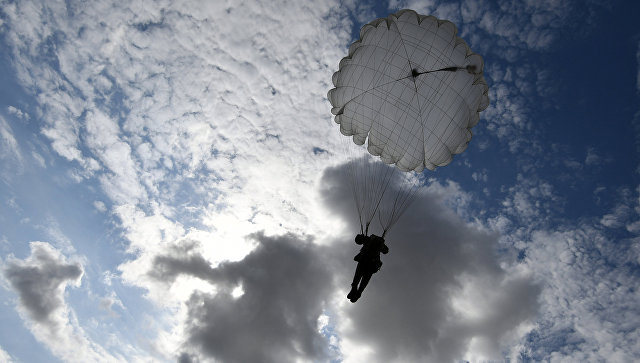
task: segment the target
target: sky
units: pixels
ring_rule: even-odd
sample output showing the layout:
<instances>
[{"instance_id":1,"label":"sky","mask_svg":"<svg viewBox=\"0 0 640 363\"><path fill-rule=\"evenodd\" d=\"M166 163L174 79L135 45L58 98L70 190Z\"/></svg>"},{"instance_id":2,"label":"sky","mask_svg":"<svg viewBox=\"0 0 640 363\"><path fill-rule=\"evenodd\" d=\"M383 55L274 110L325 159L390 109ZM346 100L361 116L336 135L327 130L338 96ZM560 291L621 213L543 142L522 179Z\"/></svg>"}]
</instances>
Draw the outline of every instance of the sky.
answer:
<instances>
[{"instance_id":1,"label":"sky","mask_svg":"<svg viewBox=\"0 0 640 363\"><path fill-rule=\"evenodd\" d=\"M640 3L633 1L566 0L364 1L347 0L281 1L12 1L0 0L0 355L2 362L577 362L627 362L640 360L640 129ZM385 238L390 251L357 304L346 299L355 267L353 237L359 231L342 137L327 98L333 75L363 25L404 8L452 21L471 49L483 57L491 104L481 115L468 148L448 165L423 174L412 204ZM395 178L390 188L401 188L401 179Z\"/></svg>"}]
</instances>

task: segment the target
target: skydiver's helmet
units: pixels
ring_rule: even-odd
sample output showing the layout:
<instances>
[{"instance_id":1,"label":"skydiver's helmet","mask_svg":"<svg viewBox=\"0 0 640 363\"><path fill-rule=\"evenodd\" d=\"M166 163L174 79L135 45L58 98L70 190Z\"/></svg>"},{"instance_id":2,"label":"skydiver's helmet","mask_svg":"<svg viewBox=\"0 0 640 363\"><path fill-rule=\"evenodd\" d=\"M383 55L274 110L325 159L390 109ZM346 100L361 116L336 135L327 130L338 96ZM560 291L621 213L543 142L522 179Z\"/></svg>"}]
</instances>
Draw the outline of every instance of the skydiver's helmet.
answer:
<instances>
[{"instance_id":1,"label":"skydiver's helmet","mask_svg":"<svg viewBox=\"0 0 640 363\"><path fill-rule=\"evenodd\" d=\"M363 234L357 234L355 238L355 242L358 244L362 244L366 241L367 237Z\"/></svg>"}]
</instances>

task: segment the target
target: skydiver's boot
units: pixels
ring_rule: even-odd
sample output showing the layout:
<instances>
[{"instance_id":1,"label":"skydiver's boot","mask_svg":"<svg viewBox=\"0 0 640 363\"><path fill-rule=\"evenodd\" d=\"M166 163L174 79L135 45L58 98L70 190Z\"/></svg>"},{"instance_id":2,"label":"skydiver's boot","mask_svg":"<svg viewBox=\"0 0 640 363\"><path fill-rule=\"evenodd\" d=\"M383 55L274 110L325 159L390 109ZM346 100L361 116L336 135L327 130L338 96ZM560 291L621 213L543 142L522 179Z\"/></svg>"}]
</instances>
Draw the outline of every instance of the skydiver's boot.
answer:
<instances>
[{"instance_id":1,"label":"skydiver's boot","mask_svg":"<svg viewBox=\"0 0 640 363\"><path fill-rule=\"evenodd\" d=\"M352 284L352 287L350 292L348 293L347 298L353 302L355 302L354 299L357 300L360 294L358 293L357 284ZM357 295L358 297L356 297Z\"/></svg>"},{"instance_id":2,"label":"skydiver's boot","mask_svg":"<svg viewBox=\"0 0 640 363\"><path fill-rule=\"evenodd\" d=\"M347 299L351 300L353 297L358 291L358 285L352 284L351 286L351 290L347 295Z\"/></svg>"},{"instance_id":3,"label":"skydiver's boot","mask_svg":"<svg viewBox=\"0 0 640 363\"><path fill-rule=\"evenodd\" d=\"M354 290L352 294L350 292L351 297L349 298L352 303L354 303L360 298L361 294L362 293L358 290Z\"/></svg>"}]
</instances>

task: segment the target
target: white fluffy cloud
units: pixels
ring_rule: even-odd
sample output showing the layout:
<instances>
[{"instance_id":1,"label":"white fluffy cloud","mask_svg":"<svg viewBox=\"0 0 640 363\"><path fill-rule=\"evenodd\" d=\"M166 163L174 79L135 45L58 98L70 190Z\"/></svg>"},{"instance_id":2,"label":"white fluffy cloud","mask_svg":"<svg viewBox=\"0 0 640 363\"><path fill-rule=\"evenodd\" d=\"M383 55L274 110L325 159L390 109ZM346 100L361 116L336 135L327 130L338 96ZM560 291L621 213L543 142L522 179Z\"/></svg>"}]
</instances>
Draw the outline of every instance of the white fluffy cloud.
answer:
<instances>
[{"instance_id":1,"label":"white fluffy cloud","mask_svg":"<svg viewBox=\"0 0 640 363\"><path fill-rule=\"evenodd\" d=\"M560 361L598 361L625 362L638 360L640 322L637 318L640 311L637 305L640 294L636 288L634 268L639 260L638 250L632 247L638 240L612 240L601 231L585 224L578 229L562 229L555 231L541 231L535 233L528 253L527 264L535 272L537 279L544 287L541 297L542 307L537 328L532 333L532 348L527 354L532 360L549 359Z\"/></svg>"},{"instance_id":2,"label":"white fluffy cloud","mask_svg":"<svg viewBox=\"0 0 640 363\"><path fill-rule=\"evenodd\" d=\"M42 131L51 141L54 151L69 160L77 162L81 175L97 178L131 236L142 236L138 226L129 223L142 213L150 220L167 221L182 230L204 225L203 233L212 232L230 244L243 244L243 235L264 228L271 232L317 230L324 227L309 193L328 157L314 155L313 147L330 150L337 137L328 126L325 96L330 77L350 31L337 5L327 1L281 7L275 3L251 3L235 6L207 3L156 4L153 8L137 1L122 9L107 2L55 4L37 3L9 4L6 9L15 59L20 59L18 78L38 96L44 125ZM145 252L150 248L142 240L131 240L132 251ZM163 225L143 224L159 232ZM217 254L219 260L233 256Z\"/></svg>"},{"instance_id":3,"label":"white fluffy cloud","mask_svg":"<svg viewBox=\"0 0 640 363\"><path fill-rule=\"evenodd\" d=\"M274 2L234 4L203 2L160 3L149 6L144 2L133 2L122 8L106 2L53 4L46 2L8 4L5 10L10 41L17 63L17 78L38 98L43 134L50 139L53 150L77 166L77 175L99 181L112 212L120 221L134 258L119 267L123 281L147 289L147 296L172 313L185 310L183 303L193 289L208 290L202 282L192 281L168 291L147 275L153 259L187 239L201 242L204 256L212 263L240 259L255 246L244 237L253 231L264 230L268 233L330 231L331 216L325 216L312 191L323 167L333 162L326 153L316 154L313 149L333 150L338 136L331 127L325 99L332 73L344 51L350 32L346 11L333 2L295 3L285 6ZM180 340L181 313L174 314L169 326L167 356Z\"/></svg>"}]
</instances>

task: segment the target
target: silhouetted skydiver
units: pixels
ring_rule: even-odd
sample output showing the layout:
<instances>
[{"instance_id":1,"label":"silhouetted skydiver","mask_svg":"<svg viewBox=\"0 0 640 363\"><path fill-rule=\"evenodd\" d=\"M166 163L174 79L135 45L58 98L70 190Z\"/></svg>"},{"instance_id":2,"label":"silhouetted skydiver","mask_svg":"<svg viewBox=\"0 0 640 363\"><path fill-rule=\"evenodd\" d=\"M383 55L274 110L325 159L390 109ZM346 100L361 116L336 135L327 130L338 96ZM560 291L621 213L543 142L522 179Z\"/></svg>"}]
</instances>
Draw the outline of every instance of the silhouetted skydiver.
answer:
<instances>
[{"instance_id":1,"label":"silhouetted skydiver","mask_svg":"<svg viewBox=\"0 0 640 363\"><path fill-rule=\"evenodd\" d=\"M353 259L358 262L355 272L351 290L347 297L353 304L358 300L369 281L372 275L378 271L382 265L380 257L380 253L387 254L389 249L384 242L384 238L375 235L367 236L363 234L358 234L355 238L356 244L363 245L359 253Z\"/></svg>"}]
</instances>

